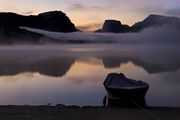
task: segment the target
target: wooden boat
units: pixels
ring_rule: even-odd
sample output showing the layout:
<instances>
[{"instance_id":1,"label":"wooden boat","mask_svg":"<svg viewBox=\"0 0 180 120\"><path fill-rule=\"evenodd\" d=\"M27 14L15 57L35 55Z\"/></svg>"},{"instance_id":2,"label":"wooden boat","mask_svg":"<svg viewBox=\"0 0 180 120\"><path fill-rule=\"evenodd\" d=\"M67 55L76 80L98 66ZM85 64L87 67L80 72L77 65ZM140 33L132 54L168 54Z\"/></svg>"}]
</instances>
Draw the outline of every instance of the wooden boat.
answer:
<instances>
[{"instance_id":1,"label":"wooden boat","mask_svg":"<svg viewBox=\"0 0 180 120\"><path fill-rule=\"evenodd\" d=\"M103 84L104 84L106 91L107 89L108 97L113 98L125 98L130 99L128 98L132 99L139 98L144 98L147 91L149 87L149 86L146 82L133 80L133 79L126 78L124 74L120 73L121 74L114 73L110 73L106 78Z\"/></svg>"}]
</instances>

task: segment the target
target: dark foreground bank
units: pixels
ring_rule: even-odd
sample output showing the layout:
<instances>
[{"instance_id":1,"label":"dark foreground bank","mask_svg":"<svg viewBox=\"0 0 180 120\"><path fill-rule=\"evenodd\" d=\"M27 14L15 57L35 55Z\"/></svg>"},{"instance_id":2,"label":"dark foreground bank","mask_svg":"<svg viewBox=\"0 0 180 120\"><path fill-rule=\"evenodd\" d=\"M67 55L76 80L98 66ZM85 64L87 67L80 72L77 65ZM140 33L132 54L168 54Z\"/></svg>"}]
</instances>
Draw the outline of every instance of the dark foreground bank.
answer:
<instances>
[{"instance_id":1,"label":"dark foreground bank","mask_svg":"<svg viewBox=\"0 0 180 120\"><path fill-rule=\"evenodd\" d=\"M147 111L142 111L141 109L135 108L115 108L95 107L83 107L73 106L69 107L61 106L14 106L0 106L0 119L3 120L113 120L142 120L179 120L180 118L180 108L157 108L151 107L144 109Z\"/></svg>"}]
</instances>

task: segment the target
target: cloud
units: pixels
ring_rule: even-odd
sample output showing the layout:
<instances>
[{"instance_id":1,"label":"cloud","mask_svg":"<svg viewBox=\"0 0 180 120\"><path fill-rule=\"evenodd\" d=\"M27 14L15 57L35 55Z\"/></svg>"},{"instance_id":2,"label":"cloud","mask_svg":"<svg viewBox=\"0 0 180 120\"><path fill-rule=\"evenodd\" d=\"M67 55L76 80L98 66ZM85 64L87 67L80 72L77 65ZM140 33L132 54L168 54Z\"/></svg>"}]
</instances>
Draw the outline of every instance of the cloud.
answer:
<instances>
[{"instance_id":1,"label":"cloud","mask_svg":"<svg viewBox=\"0 0 180 120\"><path fill-rule=\"evenodd\" d=\"M84 5L78 3L70 5L67 9L70 10L77 10L84 9L86 7Z\"/></svg>"},{"instance_id":2,"label":"cloud","mask_svg":"<svg viewBox=\"0 0 180 120\"><path fill-rule=\"evenodd\" d=\"M24 15L32 15L36 13L33 11L26 11L21 13Z\"/></svg>"},{"instance_id":3,"label":"cloud","mask_svg":"<svg viewBox=\"0 0 180 120\"><path fill-rule=\"evenodd\" d=\"M109 11L115 9L111 6L105 6L95 5L91 5L91 6L79 3L73 3L75 4L70 4L67 8L68 11L82 11L80 10L87 11L91 10L95 11L99 11L103 10L102 13L105 9L105 11Z\"/></svg>"},{"instance_id":4,"label":"cloud","mask_svg":"<svg viewBox=\"0 0 180 120\"><path fill-rule=\"evenodd\" d=\"M95 43L107 43L111 42L111 43L130 44L175 44L173 45L178 44L180 43L180 28L179 28L172 26L167 25L160 27L154 27L148 28L141 32L137 33L121 33L117 34L113 33L86 33L80 32L68 33L50 32L47 31L30 28L22 27L22 28L32 32L36 32L61 41L71 42L75 43L77 42L90 43L94 42Z\"/></svg>"},{"instance_id":5,"label":"cloud","mask_svg":"<svg viewBox=\"0 0 180 120\"><path fill-rule=\"evenodd\" d=\"M68 11L89 11L89 10L103 13L104 12L111 12L111 14L114 13L118 14L121 13L121 14L125 12L127 13L125 14L129 13L133 13L146 14L154 12L152 13L154 13L163 11L164 7L165 6L159 5L161 4L148 3L143 0L143 1L140 0L139 2L131 0L133 1L129 2L113 2L109 4L104 4L92 5L77 3L70 4L67 8ZM141 4L138 3L140 2Z\"/></svg>"}]
</instances>

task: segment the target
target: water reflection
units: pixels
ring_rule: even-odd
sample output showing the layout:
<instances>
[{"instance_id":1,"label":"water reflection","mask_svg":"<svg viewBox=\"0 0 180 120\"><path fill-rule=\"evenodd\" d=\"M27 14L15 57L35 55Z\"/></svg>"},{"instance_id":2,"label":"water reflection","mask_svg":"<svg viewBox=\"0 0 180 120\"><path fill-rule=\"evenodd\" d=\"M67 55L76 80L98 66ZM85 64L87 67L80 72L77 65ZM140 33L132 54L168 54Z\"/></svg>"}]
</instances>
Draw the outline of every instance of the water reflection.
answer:
<instances>
[{"instance_id":1,"label":"water reflection","mask_svg":"<svg viewBox=\"0 0 180 120\"><path fill-rule=\"evenodd\" d=\"M97 65L101 63L105 68L106 69L113 68L117 68L121 66L122 64L126 64L129 62L131 62L137 66L141 67L149 73L159 73L177 71L180 67L180 59L179 50L175 50L161 49L160 50L154 49L139 49L135 50L131 51L119 50L119 48L106 50L105 48L101 50L95 47L93 51L92 45L91 48L87 48L86 50L83 46L83 48L68 48L64 50L60 49L61 50L54 49L56 50L35 50L35 51L27 49L26 51L22 50L23 51L17 50L0 50L0 59L1 57L0 66L0 75L14 75L25 72L37 72L45 75L52 76L63 76L67 73L74 63L75 61L80 60L90 64L95 64ZM85 51L69 51L69 49L81 49Z\"/></svg>"},{"instance_id":2,"label":"water reflection","mask_svg":"<svg viewBox=\"0 0 180 120\"><path fill-rule=\"evenodd\" d=\"M164 106L180 106L180 96L178 92L180 89L179 85L180 63L180 55L178 54L179 50L169 49L171 50L161 49L156 50L139 48L128 51L129 48L123 48L112 45L114 46L112 48L101 46L104 49L95 51L91 49L98 46L87 46L91 48L89 52L88 50L82 51L72 51L68 49L75 47L73 46L66 46L60 49L58 48L49 50L43 49L27 50L0 50L0 55L1 59L0 64L0 104L31 104L35 105L51 103L56 104L64 104L71 105L69 104L84 105L102 105L102 100L106 92L102 84L107 74L111 72L122 72L126 75L131 78L144 80L150 84L150 88L147 94L146 99L147 105ZM80 46L74 46L77 47L82 47Z\"/></svg>"}]
</instances>

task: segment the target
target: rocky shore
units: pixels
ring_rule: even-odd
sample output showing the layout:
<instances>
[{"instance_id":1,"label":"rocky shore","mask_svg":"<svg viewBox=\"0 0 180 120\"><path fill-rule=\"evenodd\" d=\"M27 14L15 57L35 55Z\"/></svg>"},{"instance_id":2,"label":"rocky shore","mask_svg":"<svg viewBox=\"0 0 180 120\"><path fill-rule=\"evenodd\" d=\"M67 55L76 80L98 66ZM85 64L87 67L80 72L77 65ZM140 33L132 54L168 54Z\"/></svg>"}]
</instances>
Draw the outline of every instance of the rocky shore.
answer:
<instances>
[{"instance_id":1,"label":"rocky shore","mask_svg":"<svg viewBox=\"0 0 180 120\"><path fill-rule=\"evenodd\" d=\"M75 106L70 106L59 105L55 106L0 106L0 119L3 120L113 120L121 120L119 119L126 120L179 120L180 118L180 108L172 108L152 107L148 107L142 110L143 109L135 108L115 108L97 107L93 107L87 106L83 107Z\"/></svg>"}]
</instances>

